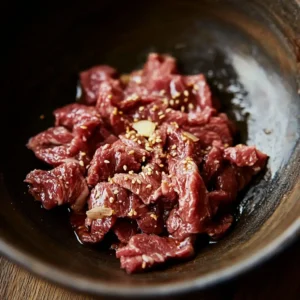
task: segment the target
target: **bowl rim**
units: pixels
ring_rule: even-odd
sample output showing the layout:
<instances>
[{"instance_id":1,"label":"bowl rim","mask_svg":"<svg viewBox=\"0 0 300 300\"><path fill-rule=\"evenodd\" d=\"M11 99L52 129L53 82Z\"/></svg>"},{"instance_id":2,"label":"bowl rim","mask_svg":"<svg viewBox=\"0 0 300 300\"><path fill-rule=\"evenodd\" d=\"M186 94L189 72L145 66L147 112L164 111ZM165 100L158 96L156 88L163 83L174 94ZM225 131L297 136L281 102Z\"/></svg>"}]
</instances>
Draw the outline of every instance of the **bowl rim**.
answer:
<instances>
[{"instance_id":1,"label":"bowl rim","mask_svg":"<svg viewBox=\"0 0 300 300\"><path fill-rule=\"evenodd\" d=\"M138 286L133 289L132 286L119 286L116 290L116 285L84 278L79 275L63 270L39 259L29 253L22 252L11 244L6 242L0 238L0 252L3 256L37 276L50 282L77 292L102 296L129 297L169 296L181 294L188 292L198 291L215 285L220 284L246 272L261 264L281 252L289 246L300 236L300 216L284 231L278 237L262 248L257 250L246 258L234 264L212 272L211 274L204 275L191 280L181 282L169 283L159 286Z\"/></svg>"}]
</instances>

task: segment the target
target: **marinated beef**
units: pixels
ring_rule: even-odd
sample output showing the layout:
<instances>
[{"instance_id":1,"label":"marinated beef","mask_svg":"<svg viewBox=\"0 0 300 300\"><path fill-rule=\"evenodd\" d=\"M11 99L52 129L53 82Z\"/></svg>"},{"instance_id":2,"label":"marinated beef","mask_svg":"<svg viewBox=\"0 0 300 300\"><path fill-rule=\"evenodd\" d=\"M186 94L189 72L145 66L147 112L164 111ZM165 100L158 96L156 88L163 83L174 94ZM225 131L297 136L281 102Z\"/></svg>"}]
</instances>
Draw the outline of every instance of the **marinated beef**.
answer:
<instances>
[{"instance_id":1,"label":"marinated beef","mask_svg":"<svg viewBox=\"0 0 300 300\"><path fill-rule=\"evenodd\" d=\"M172 56L151 53L142 69L118 76L116 70L108 66L96 66L79 74L82 93L81 102L67 105L54 111L55 125L31 138L26 146L40 159L56 168L49 171L35 170L28 174L25 180L29 185L29 192L47 209L67 203L71 208L71 224L82 243L100 243L108 233L113 233L119 240L116 253L121 262L121 267L129 273L147 270L170 259L190 258L194 253L193 244L196 238L205 234L215 240L220 239L229 229L234 221L232 210L238 198L238 193L248 185L254 176L265 168L268 156L252 146L234 145L236 128L224 113L219 112L221 102L213 97L208 84L203 74L184 76L178 73L176 61Z\"/></svg>"}]
</instances>

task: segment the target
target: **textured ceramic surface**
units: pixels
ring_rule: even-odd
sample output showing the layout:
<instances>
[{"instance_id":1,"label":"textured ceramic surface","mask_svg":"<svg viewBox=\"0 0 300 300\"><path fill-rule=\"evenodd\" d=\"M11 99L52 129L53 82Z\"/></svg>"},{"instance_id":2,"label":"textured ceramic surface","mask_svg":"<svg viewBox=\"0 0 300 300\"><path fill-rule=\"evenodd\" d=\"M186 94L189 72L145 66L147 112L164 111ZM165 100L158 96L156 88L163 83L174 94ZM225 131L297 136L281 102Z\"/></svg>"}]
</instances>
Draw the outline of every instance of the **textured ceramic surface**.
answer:
<instances>
[{"instance_id":1,"label":"textured ceramic surface","mask_svg":"<svg viewBox=\"0 0 300 300\"><path fill-rule=\"evenodd\" d=\"M0 236L0 251L8 257L47 279L79 290L98 294L131 296L171 294L199 289L235 276L269 257L281 249L298 236L300 225L300 141L299 65L300 61L299 23L300 7L296 1L264 1L265 7L253 1L131 1L118 4L111 1L92 1L87 5L75 0L71 8L64 3L59 7L36 6L34 10L29 6L7 7L2 45L6 53L4 67L1 94L1 119ZM119 269L119 261L100 245L96 247L87 247L78 243L68 222L68 211L64 208L46 211L26 193L26 186L22 183L26 173L35 168L43 167L25 146L28 138L53 124L52 111L57 107L74 101L78 71L97 64L109 64L124 72L140 67L149 51L166 52L177 57L182 71L189 74L201 72L206 74L215 94L223 99L224 109L238 122L241 132L241 141L253 144L270 156L267 172L253 183L251 187L240 196L241 202L237 210L238 221L233 230L219 243L199 245L198 255L192 260L147 273L129 276ZM39 119L41 114L45 116L44 120ZM18 21L21 25L12 27Z\"/></svg>"}]
</instances>

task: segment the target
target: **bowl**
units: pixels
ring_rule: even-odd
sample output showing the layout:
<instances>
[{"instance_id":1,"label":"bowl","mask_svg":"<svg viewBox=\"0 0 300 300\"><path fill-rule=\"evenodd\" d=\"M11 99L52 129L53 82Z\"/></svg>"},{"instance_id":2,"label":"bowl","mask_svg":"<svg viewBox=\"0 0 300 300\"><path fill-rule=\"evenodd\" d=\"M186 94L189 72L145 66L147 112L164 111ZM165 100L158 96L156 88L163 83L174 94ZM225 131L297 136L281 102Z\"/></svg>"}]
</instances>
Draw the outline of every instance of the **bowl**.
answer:
<instances>
[{"instance_id":1,"label":"bowl","mask_svg":"<svg viewBox=\"0 0 300 300\"><path fill-rule=\"evenodd\" d=\"M171 295L198 290L237 276L269 258L285 247L298 236L300 227L300 138L299 64L300 60L299 20L300 10L299 1L266 0L262 1L165 1L125 1L120 3L113 1L73 1L72 7L63 2L58 6L41 2L31 6L30 1L16 6L13 2L7 5L3 23L2 47L5 51L4 74L2 93L1 124L2 143L0 197L0 250L3 255L48 280L79 291L102 295L137 297L148 296ZM197 254L192 260L168 265L164 268L142 274L128 275L120 269L118 260L104 246L88 247L80 244L76 239L68 220L68 210L63 207L49 211L44 210L28 193L23 180L28 172L34 168L44 167L25 146L29 137L50 126L53 121L52 112L55 108L74 101L76 95L77 73L96 64L110 64L124 73L140 67L148 54L153 51L173 54L177 59L182 72L191 74L202 72L206 75L215 95L222 100L223 108L237 123L241 133L240 140L257 147L270 156L267 171L240 195L240 202L236 211L237 222L229 234L217 243L204 243L198 246Z\"/></svg>"}]
</instances>

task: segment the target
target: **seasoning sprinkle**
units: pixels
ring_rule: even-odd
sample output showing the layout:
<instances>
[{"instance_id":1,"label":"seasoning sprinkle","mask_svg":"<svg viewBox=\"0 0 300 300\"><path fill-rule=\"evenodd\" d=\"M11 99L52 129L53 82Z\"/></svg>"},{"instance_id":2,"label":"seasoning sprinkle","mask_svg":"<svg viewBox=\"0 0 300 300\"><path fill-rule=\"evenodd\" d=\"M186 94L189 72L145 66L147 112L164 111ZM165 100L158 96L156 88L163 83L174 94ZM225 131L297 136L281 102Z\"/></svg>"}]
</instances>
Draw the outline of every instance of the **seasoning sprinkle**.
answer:
<instances>
[{"instance_id":1,"label":"seasoning sprinkle","mask_svg":"<svg viewBox=\"0 0 300 300\"><path fill-rule=\"evenodd\" d=\"M181 106L181 112L184 112L185 111L185 107L183 106Z\"/></svg>"},{"instance_id":2,"label":"seasoning sprinkle","mask_svg":"<svg viewBox=\"0 0 300 300\"><path fill-rule=\"evenodd\" d=\"M134 154L134 150L131 150L127 153L130 155Z\"/></svg>"},{"instance_id":3,"label":"seasoning sprinkle","mask_svg":"<svg viewBox=\"0 0 300 300\"><path fill-rule=\"evenodd\" d=\"M146 187L147 189L151 189L151 184L148 184Z\"/></svg>"},{"instance_id":4,"label":"seasoning sprinkle","mask_svg":"<svg viewBox=\"0 0 300 300\"><path fill-rule=\"evenodd\" d=\"M114 190L113 192L115 195L119 193L119 191L118 190Z\"/></svg>"},{"instance_id":5,"label":"seasoning sprinkle","mask_svg":"<svg viewBox=\"0 0 300 300\"><path fill-rule=\"evenodd\" d=\"M194 104L193 103L189 103L188 105L189 109L194 109Z\"/></svg>"},{"instance_id":6,"label":"seasoning sprinkle","mask_svg":"<svg viewBox=\"0 0 300 300\"><path fill-rule=\"evenodd\" d=\"M142 183L141 180L137 179L137 183L140 184Z\"/></svg>"},{"instance_id":7,"label":"seasoning sprinkle","mask_svg":"<svg viewBox=\"0 0 300 300\"><path fill-rule=\"evenodd\" d=\"M109 200L110 203L113 203L114 202L114 198L112 197L110 197Z\"/></svg>"},{"instance_id":8,"label":"seasoning sprinkle","mask_svg":"<svg viewBox=\"0 0 300 300\"><path fill-rule=\"evenodd\" d=\"M150 217L154 219L155 220L157 220L157 216L154 214L150 214Z\"/></svg>"},{"instance_id":9,"label":"seasoning sprinkle","mask_svg":"<svg viewBox=\"0 0 300 300\"><path fill-rule=\"evenodd\" d=\"M124 171L127 171L127 165L124 165L123 168Z\"/></svg>"},{"instance_id":10,"label":"seasoning sprinkle","mask_svg":"<svg viewBox=\"0 0 300 300\"><path fill-rule=\"evenodd\" d=\"M128 173L132 175L133 173L134 175L134 171L132 170L131 169Z\"/></svg>"},{"instance_id":11,"label":"seasoning sprinkle","mask_svg":"<svg viewBox=\"0 0 300 300\"><path fill-rule=\"evenodd\" d=\"M189 96L189 92L190 91L186 90L183 92L184 96L188 97Z\"/></svg>"},{"instance_id":12,"label":"seasoning sprinkle","mask_svg":"<svg viewBox=\"0 0 300 300\"><path fill-rule=\"evenodd\" d=\"M79 162L80 166L84 167L84 163L81 159Z\"/></svg>"},{"instance_id":13,"label":"seasoning sprinkle","mask_svg":"<svg viewBox=\"0 0 300 300\"><path fill-rule=\"evenodd\" d=\"M109 164L111 162L108 160L104 160L104 163Z\"/></svg>"},{"instance_id":14,"label":"seasoning sprinkle","mask_svg":"<svg viewBox=\"0 0 300 300\"><path fill-rule=\"evenodd\" d=\"M166 116L164 115L165 114L161 115L160 114L159 119L162 119Z\"/></svg>"},{"instance_id":15,"label":"seasoning sprinkle","mask_svg":"<svg viewBox=\"0 0 300 300\"><path fill-rule=\"evenodd\" d=\"M83 125L81 125L80 128L83 129L87 129L87 126Z\"/></svg>"}]
</instances>

